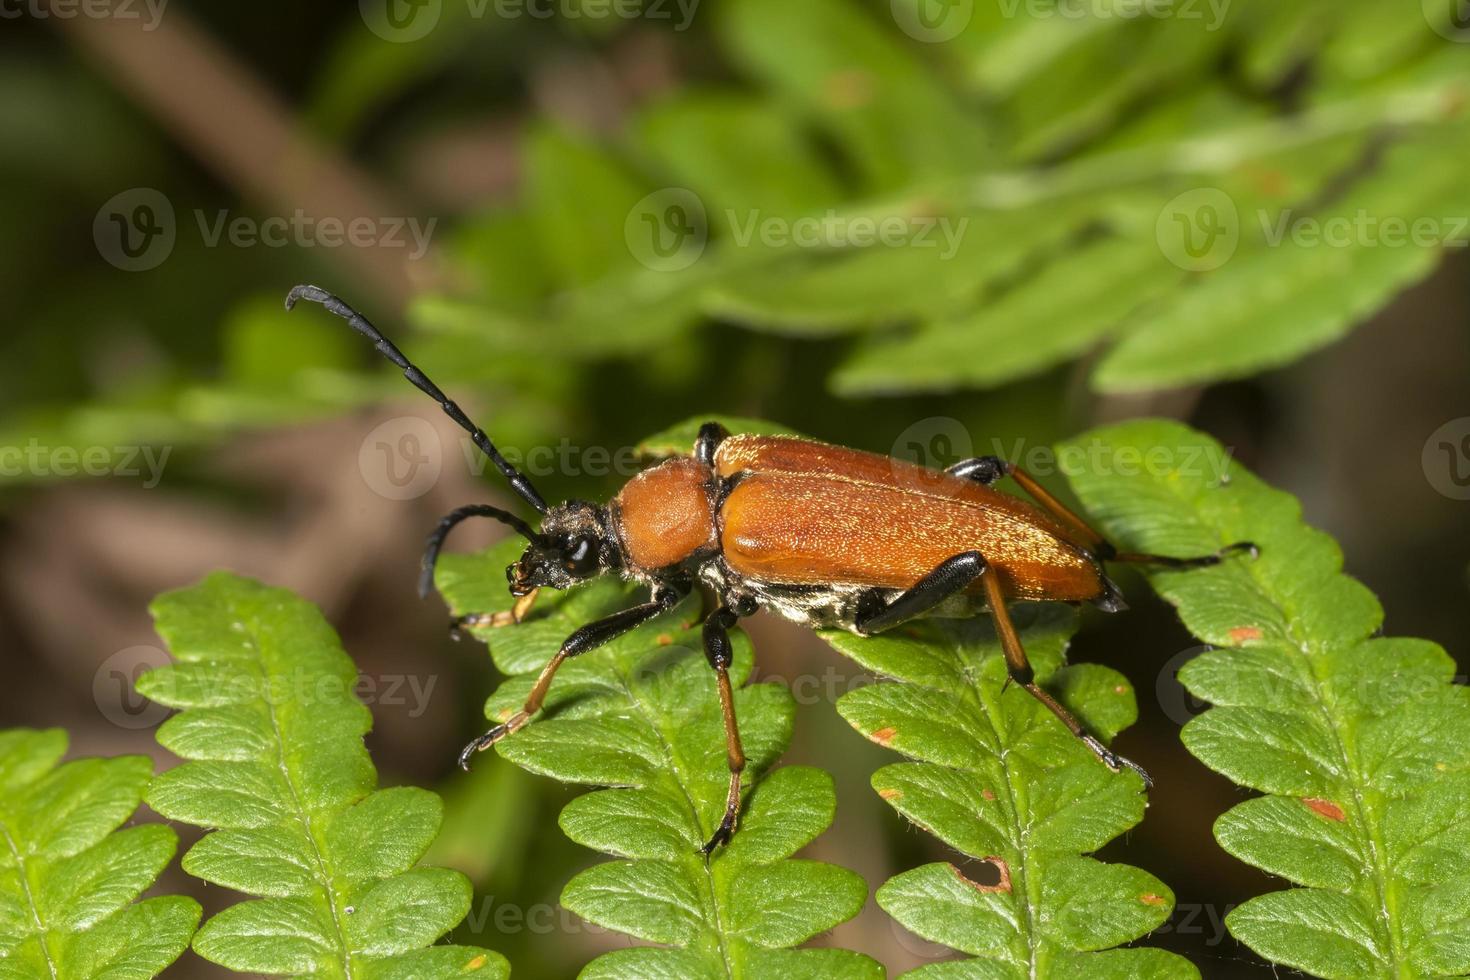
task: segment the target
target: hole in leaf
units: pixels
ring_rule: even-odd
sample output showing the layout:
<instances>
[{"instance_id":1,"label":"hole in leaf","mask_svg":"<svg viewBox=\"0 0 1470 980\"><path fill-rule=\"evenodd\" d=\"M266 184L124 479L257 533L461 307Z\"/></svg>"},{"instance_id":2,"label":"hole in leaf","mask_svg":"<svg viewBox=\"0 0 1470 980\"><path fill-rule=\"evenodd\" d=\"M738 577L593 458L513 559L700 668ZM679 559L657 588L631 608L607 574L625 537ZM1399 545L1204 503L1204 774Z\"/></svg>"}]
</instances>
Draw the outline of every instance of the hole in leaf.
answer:
<instances>
[{"instance_id":1,"label":"hole in leaf","mask_svg":"<svg viewBox=\"0 0 1470 980\"><path fill-rule=\"evenodd\" d=\"M982 859L982 864L976 866L978 880L969 878L954 865L950 865L952 871L958 879L978 891L984 893L1009 893L1011 889L1011 879L1007 862L999 856L989 856Z\"/></svg>"}]
</instances>

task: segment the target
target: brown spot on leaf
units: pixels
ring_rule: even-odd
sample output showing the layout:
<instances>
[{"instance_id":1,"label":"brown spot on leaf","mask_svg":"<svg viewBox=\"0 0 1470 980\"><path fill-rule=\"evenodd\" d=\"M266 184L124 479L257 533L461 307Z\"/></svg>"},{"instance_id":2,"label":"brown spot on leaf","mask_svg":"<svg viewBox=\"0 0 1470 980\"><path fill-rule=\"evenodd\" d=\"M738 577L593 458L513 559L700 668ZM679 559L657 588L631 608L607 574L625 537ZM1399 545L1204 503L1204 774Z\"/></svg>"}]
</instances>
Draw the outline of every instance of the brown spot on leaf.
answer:
<instances>
[{"instance_id":1,"label":"brown spot on leaf","mask_svg":"<svg viewBox=\"0 0 1470 980\"><path fill-rule=\"evenodd\" d=\"M993 791L985 787L982 791L982 797L988 801L994 801L996 797Z\"/></svg>"},{"instance_id":2,"label":"brown spot on leaf","mask_svg":"<svg viewBox=\"0 0 1470 980\"><path fill-rule=\"evenodd\" d=\"M1341 807L1329 800L1318 798L1303 798L1302 802L1309 808L1320 815L1329 819L1340 822L1345 821L1345 814Z\"/></svg>"},{"instance_id":3,"label":"brown spot on leaf","mask_svg":"<svg viewBox=\"0 0 1470 980\"><path fill-rule=\"evenodd\" d=\"M879 790L880 797L885 800L892 800L901 798L904 794L901 790L889 788Z\"/></svg>"},{"instance_id":4,"label":"brown spot on leaf","mask_svg":"<svg viewBox=\"0 0 1470 980\"><path fill-rule=\"evenodd\" d=\"M1128 693L1128 687L1123 684L1118 684L1113 689L1115 694L1122 695Z\"/></svg>"},{"instance_id":5,"label":"brown spot on leaf","mask_svg":"<svg viewBox=\"0 0 1470 980\"><path fill-rule=\"evenodd\" d=\"M1284 197L1289 193L1291 184L1280 170L1272 169L1260 170L1254 175L1256 183L1261 193L1271 197Z\"/></svg>"},{"instance_id":6,"label":"brown spot on leaf","mask_svg":"<svg viewBox=\"0 0 1470 980\"><path fill-rule=\"evenodd\" d=\"M659 646L667 646L672 644L673 638L669 633L661 633L656 637L656 641Z\"/></svg>"},{"instance_id":7,"label":"brown spot on leaf","mask_svg":"<svg viewBox=\"0 0 1470 980\"><path fill-rule=\"evenodd\" d=\"M1157 907L1167 904L1166 899L1159 895L1151 893L1144 893L1139 896L1139 900L1144 904Z\"/></svg>"},{"instance_id":8,"label":"brown spot on leaf","mask_svg":"<svg viewBox=\"0 0 1470 980\"><path fill-rule=\"evenodd\" d=\"M1228 636L1233 643L1240 644L1251 641L1260 639L1263 635L1262 631L1259 627L1251 626L1242 626L1233 628L1228 631Z\"/></svg>"},{"instance_id":9,"label":"brown spot on leaf","mask_svg":"<svg viewBox=\"0 0 1470 980\"><path fill-rule=\"evenodd\" d=\"M890 727L884 727L873 732L870 736L871 740L883 745L887 745L897 733L896 728Z\"/></svg>"},{"instance_id":10,"label":"brown spot on leaf","mask_svg":"<svg viewBox=\"0 0 1470 980\"><path fill-rule=\"evenodd\" d=\"M850 109L862 107L872 101L874 89L874 80L869 72L859 69L849 69L832 73L824 81L824 96L828 106L834 109Z\"/></svg>"},{"instance_id":11,"label":"brown spot on leaf","mask_svg":"<svg viewBox=\"0 0 1470 980\"><path fill-rule=\"evenodd\" d=\"M999 856L989 856L982 859L997 871L997 881L993 884L983 884L966 877L958 868L951 864L950 868L953 873L960 881L982 893L1011 893L1011 879L1007 862Z\"/></svg>"}]
</instances>

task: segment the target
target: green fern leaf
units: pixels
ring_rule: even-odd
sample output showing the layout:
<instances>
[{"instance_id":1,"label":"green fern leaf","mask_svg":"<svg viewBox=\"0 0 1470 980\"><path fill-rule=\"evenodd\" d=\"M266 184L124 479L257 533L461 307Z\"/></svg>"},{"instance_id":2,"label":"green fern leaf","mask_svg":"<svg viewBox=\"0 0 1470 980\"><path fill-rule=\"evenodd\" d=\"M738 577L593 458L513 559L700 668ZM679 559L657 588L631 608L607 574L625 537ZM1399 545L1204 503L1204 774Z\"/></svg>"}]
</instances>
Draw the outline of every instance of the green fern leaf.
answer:
<instances>
[{"instance_id":1,"label":"green fern leaf","mask_svg":"<svg viewBox=\"0 0 1470 980\"><path fill-rule=\"evenodd\" d=\"M1458 974L1470 971L1470 874L1463 856L1470 843L1470 691L1452 683L1456 666L1440 647L1427 641L1377 636L1383 610L1363 585L1341 573L1342 553L1329 537L1302 524L1299 503L1229 461L1228 451L1210 438L1170 422L1137 422L1097 431L1059 449L1061 461L1090 513L1121 546L1166 554L1198 554L1241 539L1257 542L1261 556L1188 573L1157 571L1149 577L1194 635L1215 648L1186 664L1179 678L1194 695L1215 705L1184 725L1183 743L1204 764L1263 794L1226 812L1214 826L1219 845L1240 859L1300 886L1259 896L1235 908L1225 920L1232 933L1265 957L1320 976L1347 978Z\"/></svg>"},{"instance_id":2,"label":"green fern leaf","mask_svg":"<svg viewBox=\"0 0 1470 980\"><path fill-rule=\"evenodd\" d=\"M65 732L16 729L0 732L0 978L64 978L68 980L145 980L158 974L186 949L202 914L194 900L176 895L135 901L156 879L175 854L177 839L171 828L154 823L117 829L132 817L152 776L152 764L146 757L88 758L57 765L67 748Z\"/></svg>"},{"instance_id":3,"label":"green fern leaf","mask_svg":"<svg viewBox=\"0 0 1470 980\"><path fill-rule=\"evenodd\" d=\"M1085 857L1141 820L1146 802L1136 773L1111 773L1023 689L1007 685L1004 658L989 620L928 621L867 639L835 631L823 634L832 646L886 680L848 693L838 703L839 712L858 732L912 760L883 767L873 777L873 786L898 812L967 857L963 867L939 862L901 873L878 889L878 903L911 931L976 958L919 969L913 976L980 976L1197 977L1197 971L1179 956L1149 948L1109 949L1138 938L1164 922L1173 908L1173 894L1162 882L1140 869ZM1036 675L1101 737L1110 738L1137 717L1133 692L1125 677L1095 664L1063 665L1063 652L1076 626L1076 613L1059 606L1018 605L1014 613Z\"/></svg>"},{"instance_id":4,"label":"green fern leaf","mask_svg":"<svg viewBox=\"0 0 1470 980\"><path fill-rule=\"evenodd\" d=\"M412 787L376 789L376 774L362 742L372 717L353 694L357 671L317 609L287 592L218 572L197 586L163 595L153 605L156 625L177 663L147 673L137 681L141 694L181 711L159 727L158 742L189 761L155 778L146 796L151 807L171 819L213 829L183 857L184 870L206 881L258 897L229 907L202 925L192 944L201 956L237 972L346 978L457 975L504 977L509 973L502 957L482 949L430 946L465 917L470 904L470 884L459 872L414 866L438 831L442 807L437 795Z\"/></svg>"},{"instance_id":5,"label":"green fern leaf","mask_svg":"<svg viewBox=\"0 0 1470 980\"><path fill-rule=\"evenodd\" d=\"M700 646L695 597L675 610L603 647L567 662L555 678L542 717L496 746L500 755L533 772L568 782L608 787L574 799L559 819L568 838L620 859L592 866L568 882L561 897L563 906L590 921L669 948L620 950L595 959L582 975L595 978L698 977L882 977L882 967L862 955L838 949L789 949L858 914L868 895L862 879L846 869L791 857L830 825L836 805L831 778L819 770L795 766L768 771L790 740L794 706L785 688L769 684L744 685L753 664L750 643L737 632L731 676L747 763L745 808L734 840L706 862L698 849L714 830L723 812L728 778L722 722L714 678ZM564 593L541 596L529 617L517 626L480 631L499 670L511 676L487 702L486 716L499 721L521 705L537 671L576 627L635 602L630 586L605 578ZM445 555L439 564L438 585L456 612L493 612L509 607L503 568L517 557L524 543L513 539L479 556Z\"/></svg>"}]
</instances>

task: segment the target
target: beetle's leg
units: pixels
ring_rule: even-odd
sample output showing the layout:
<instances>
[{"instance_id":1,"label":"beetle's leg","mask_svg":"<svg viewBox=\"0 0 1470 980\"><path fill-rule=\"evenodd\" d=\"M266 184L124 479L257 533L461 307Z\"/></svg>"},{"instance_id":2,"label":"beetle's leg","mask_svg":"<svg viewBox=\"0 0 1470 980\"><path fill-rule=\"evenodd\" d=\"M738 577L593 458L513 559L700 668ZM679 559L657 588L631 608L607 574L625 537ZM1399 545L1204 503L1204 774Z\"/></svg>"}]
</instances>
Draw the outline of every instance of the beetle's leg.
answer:
<instances>
[{"instance_id":1,"label":"beetle's leg","mask_svg":"<svg viewBox=\"0 0 1470 980\"><path fill-rule=\"evenodd\" d=\"M715 452L722 441L730 435L724 426L717 422L710 421L703 424L699 430L694 449L695 459L707 466L713 466Z\"/></svg>"},{"instance_id":2,"label":"beetle's leg","mask_svg":"<svg viewBox=\"0 0 1470 980\"><path fill-rule=\"evenodd\" d=\"M1035 682L1033 671L1005 603L1005 598L999 579L994 575L981 577L986 598L1006 660L1010 679L1022 687L1060 719L1073 735L1082 741L1103 763L1116 772L1125 767L1134 771L1142 778L1146 786L1152 786L1152 780L1141 767L1114 752L1088 731L1077 718Z\"/></svg>"},{"instance_id":3,"label":"beetle's leg","mask_svg":"<svg viewBox=\"0 0 1470 980\"><path fill-rule=\"evenodd\" d=\"M1133 563L1150 563L1178 569L1205 567L1218 564L1231 553L1246 552L1255 557L1259 552L1252 542L1237 542L1208 555L1186 558L1180 558L1140 553L1121 553L1078 515L1055 497L1022 468L996 456L987 456L963 460L946 469L947 473L987 485L993 485L1001 476L1008 475L1047 512L1070 527L1078 536L1078 542L1089 549L1100 560Z\"/></svg>"},{"instance_id":4,"label":"beetle's leg","mask_svg":"<svg viewBox=\"0 0 1470 980\"><path fill-rule=\"evenodd\" d=\"M467 770L472 756L524 727L541 707L556 672L566 660L603 645L674 607L688 592L670 586L656 587L651 601L616 613L577 629L563 643L558 651L542 670L521 708L504 722L492 728L465 746L459 757L459 765Z\"/></svg>"},{"instance_id":5,"label":"beetle's leg","mask_svg":"<svg viewBox=\"0 0 1470 980\"><path fill-rule=\"evenodd\" d=\"M492 613L474 613L458 616L452 620L450 628L452 636L457 639L461 636L463 630L473 628L497 628L520 623L527 617L540 591L539 587L517 598L510 610L504 610Z\"/></svg>"},{"instance_id":6,"label":"beetle's leg","mask_svg":"<svg viewBox=\"0 0 1470 980\"><path fill-rule=\"evenodd\" d=\"M707 618L702 632L706 657L716 674L727 747L727 759L730 776L726 805L720 824L701 850L707 856L719 846L729 841L737 823L741 800L741 777L746 761L740 738L733 700L733 692L728 670L733 658L733 651L728 631L747 610L737 604L736 608L723 604Z\"/></svg>"},{"instance_id":7,"label":"beetle's leg","mask_svg":"<svg viewBox=\"0 0 1470 980\"><path fill-rule=\"evenodd\" d=\"M985 572L988 565L979 551L966 551L945 560L911 587L885 604L877 592L870 593L860 605L854 625L859 633L869 636L924 614L948 598L965 589Z\"/></svg>"}]
</instances>

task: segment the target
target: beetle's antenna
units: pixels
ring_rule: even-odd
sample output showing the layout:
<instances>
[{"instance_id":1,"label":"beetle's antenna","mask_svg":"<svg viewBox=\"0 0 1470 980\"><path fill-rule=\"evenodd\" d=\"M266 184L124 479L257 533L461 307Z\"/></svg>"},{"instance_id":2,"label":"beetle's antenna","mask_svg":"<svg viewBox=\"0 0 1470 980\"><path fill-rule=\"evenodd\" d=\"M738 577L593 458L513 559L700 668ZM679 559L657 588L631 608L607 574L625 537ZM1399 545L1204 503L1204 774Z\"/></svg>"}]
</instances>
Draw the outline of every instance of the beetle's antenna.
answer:
<instances>
[{"instance_id":1,"label":"beetle's antenna","mask_svg":"<svg viewBox=\"0 0 1470 980\"><path fill-rule=\"evenodd\" d=\"M321 304L329 311L347 320L350 326L373 342L377 350L401 369L408 380L439 403L446 414L470 434L475 444L503 474L513 490L540 513L545 514L549 508L528 478L503 457L482 429L470 420L460 407L437 386L370 322L338 297L314 285L298 285L290 290L285 302L288 311L301 299Z\"/></svg>"},{"instance_id":2,"label":"beetle's antenna","mask_svg":"<svg viewBox=\"0 0 1470 980\"><path fill-rule=\"evenodd\" d=\"M528 524L512 513L490 505L475 504L460 507L442 518L427 540L419 583L420 598L426 597L432 588L434 571L438 556L449 533L458 524L471 517L489 517L506 524L533 543L544 540Z\"/></svg>"}]
</instances>

